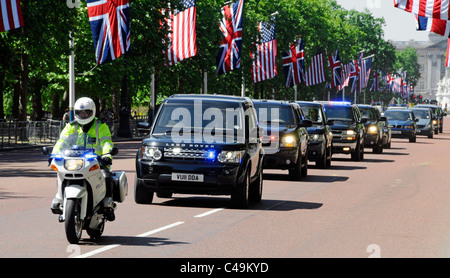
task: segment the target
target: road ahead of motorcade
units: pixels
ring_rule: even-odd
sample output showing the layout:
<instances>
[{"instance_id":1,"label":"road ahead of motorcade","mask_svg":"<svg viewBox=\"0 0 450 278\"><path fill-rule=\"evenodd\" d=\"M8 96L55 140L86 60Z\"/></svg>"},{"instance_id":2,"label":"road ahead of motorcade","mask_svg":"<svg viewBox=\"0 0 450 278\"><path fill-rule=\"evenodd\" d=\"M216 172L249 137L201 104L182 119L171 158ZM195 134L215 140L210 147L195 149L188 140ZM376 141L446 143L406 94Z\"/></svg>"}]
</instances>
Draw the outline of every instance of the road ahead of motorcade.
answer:
<instances>
[{"instance_id":1,"label":"road ahead of motorcade","mask_svg":"<svg viewBox=\"0 0 450 278\"><path fill-rule=\"evenodd\" d=\"M36 149L30 149L0 153L0 257L86 257L225 258L355 257L359 258L376 257L392 258L405 257L449 257L450 246L450 119L445 118L444 131L433 138L419 137L416 143L409 143L407 139L393 139L391 149L385 149L382 154L373 154L371 149L366 149L364 162L350 161L350 156L334 155L330 169L317 169L311 162L307 178L299 182L288 180L287 171L264 171L263 199L261 203L251 205L249 209L232 209L229 196L174 195L172 199L155 198L152 205L139 205L134 202L135 153L141 142L136 141L115 143L120 152L114 159L113 170L125 170L128 176L129 188L126 202L118 204L115 222L107 222L102 239L91 241L84 230L81 242L77 245L69 245L65 237L64 226L50 210L50 204L56 192L56 173L47 166L47 159Z\"/></svg>"}]
</instances>

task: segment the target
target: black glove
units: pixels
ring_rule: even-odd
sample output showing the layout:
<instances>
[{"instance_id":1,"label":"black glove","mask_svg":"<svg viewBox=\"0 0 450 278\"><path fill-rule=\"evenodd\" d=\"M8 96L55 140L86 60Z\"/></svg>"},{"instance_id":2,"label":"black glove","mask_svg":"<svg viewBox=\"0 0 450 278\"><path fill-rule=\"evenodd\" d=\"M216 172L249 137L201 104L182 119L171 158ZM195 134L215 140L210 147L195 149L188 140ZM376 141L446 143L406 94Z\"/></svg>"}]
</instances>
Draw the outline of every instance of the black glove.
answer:
<instances>
[{"instance_id":1,"label":"black glove","mask_svg":"<svg viewBox=\"0 0 450 278\"><path fill-rule=\"evenodd\" d=\"M102 161L105 166L113 165L112 164L112 159L110 157L106 156L107 157L102 157Z\"/></svg>"},{"instance_id":2,"label":"black glove","mask_svg":"<svg viewBox=\"0 0 450 278\"><path fill-rule=\"evenodd\" d=\"M53 158L49 157L48 160L48 166L50 166L52 162Z\"/></svg>"}]
</instances>

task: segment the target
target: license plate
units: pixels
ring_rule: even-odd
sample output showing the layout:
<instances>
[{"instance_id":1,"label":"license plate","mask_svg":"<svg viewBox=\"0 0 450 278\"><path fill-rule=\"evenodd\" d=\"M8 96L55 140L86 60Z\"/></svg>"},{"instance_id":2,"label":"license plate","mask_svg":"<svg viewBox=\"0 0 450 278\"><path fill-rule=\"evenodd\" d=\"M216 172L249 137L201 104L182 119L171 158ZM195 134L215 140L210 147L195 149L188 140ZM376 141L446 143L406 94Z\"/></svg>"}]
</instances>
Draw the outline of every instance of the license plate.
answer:
<instances>
[{"instance_id":1,"label":"license plate","mask_svg":"<svg viewBox=\"0 0 450 278\"><path fill-rule=\"evenodd\" d=\"M203 182L204 180L204 175L202 174L197 174L179 173L172 173L172 180L175 181L179 181L198 182Z\"/></svg>"},{"instance_id":2,"label":"license plate","mask_svg":"<svg viewBox=\"0 0 450 278\"><path fill-rule=\"evenodd\" d=\"M392 134L401 134L401 131L392 131Z\"/></svg>"}]
</instances>

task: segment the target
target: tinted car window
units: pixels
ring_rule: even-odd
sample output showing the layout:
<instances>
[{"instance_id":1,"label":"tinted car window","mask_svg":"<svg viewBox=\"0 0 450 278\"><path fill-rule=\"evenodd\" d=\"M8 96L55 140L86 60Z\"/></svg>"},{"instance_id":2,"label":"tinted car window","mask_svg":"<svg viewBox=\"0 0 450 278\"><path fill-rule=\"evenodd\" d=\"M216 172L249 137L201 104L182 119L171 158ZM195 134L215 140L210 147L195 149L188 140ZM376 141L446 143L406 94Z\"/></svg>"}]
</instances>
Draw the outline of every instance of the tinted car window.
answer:
<instances>
[{"instance_id":1,"label":"tinted car window","mask_svg":"<svg viewBox=\"0 0 450 278\"><path fill-rule=\"evenodd\" d=\"M292 108L290 106L276 105L272 105L265 103L255 103L255 107L257 110L258 118L261 125L269 125L267 124L278 122L278 124L282 125L296 123Z\"/></svg>"},{"instance_id":2,"label":"tinted car window","mask_svg":"<svg viewBox=\"0 0 450 278\"><path fill-rule=\"evenodd\" d=\"M322 115L320 107L319 107L316 105L306 105L302 104L301 108L303 112L305 119L310 120L314 123L317 124L321 124L323 121L323 115Z\"/></svg>"},{"instance_id":3,"label":"tinted car window","mask_svg":"<svg viewBox=\"0 0 450 278\"><path fill-rule=\"evenodd\" d=\"M349 121L354 121L354 117L352 111L352 107L348 106L327 106L326 108L326 112L328 119L332 120Z\"/></svg>"},{"instance_id":4,"label":"tinted car window","mask_svg":"<svg viewBox=\"0 0 450 278\"><path fill-rule=\"evenodd\" d=\"M430 114L429 110L422 110L416 109L414 110L413 110L415 117L423 119L428 119L430 118Z\"/></svg>"},{"instance_id":5,"label":"tinted car window","mask_svg":"<svg viewBox=\"0 0 450 278\"><path fill-rule=\"evenodd\" d=\"M359 109L361 113L361 116L369 119L370 120L377 120L377 116L375 110L372 108L364 108L360 107Z\"/></svg>"},{"instance_id":6,"label":"tinted car window","mask_svg":"<svg viewBox=\"0 0 450 278\"><path fill-rule=\"evenodd\" d=\"M392 119L401 120L407 120L410 118L410 114L409 111L398 111L392 110L390 111L386 111L384 115L388 120Z\"/></svg>"},{"instance_id":7,"label":"tinted car window","mask_svg":"<svg viewBox=\"0 0 450 278\"><path fill-rule=\"evenodd\" d=\"M245 139L240 135L244 135L244 116L243 108L236 103L230 103L218 101L204 100L203 101L170 100L164 106L157 119L152 134L172 134L181 132L184 133L188 132L193 134L192 138L200 138L205 139L205 136L195 136L195 134L210 135L211 133L215 134L222 134L227 137L225 141L229 142L230 136L234 136L234 142L241 142Z\"/></svg>"}]
</instances>

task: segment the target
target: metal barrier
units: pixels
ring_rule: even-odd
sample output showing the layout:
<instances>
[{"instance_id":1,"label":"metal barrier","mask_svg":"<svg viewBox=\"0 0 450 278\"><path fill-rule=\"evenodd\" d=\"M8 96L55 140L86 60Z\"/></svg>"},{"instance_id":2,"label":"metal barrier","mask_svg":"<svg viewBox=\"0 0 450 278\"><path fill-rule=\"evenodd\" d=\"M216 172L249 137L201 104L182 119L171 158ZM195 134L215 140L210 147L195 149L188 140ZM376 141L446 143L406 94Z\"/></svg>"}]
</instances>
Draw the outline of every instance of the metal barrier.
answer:
<instances>
[{"instance_id":1,"label":"metal barrier","mask_svg":"<svg viewBox=\"0 0 450 278\"><path fill-rule=\"evenodd\" d=\"M0 148L12 147L20 145L52 144L56 142L63 127L62 121L56 121L52 120L46 121L23 121L11 120L4 122L0 122Z\"/></svg>"},{"instance_id":2,"label":"metal barrier","mask_svg":"<svg viewBox=\"0 0 450 278\"><path fill-rule=\"evenodd\" d=\"M64 122L59 120L37 121L27 121L7 120L9 121L0 122L0 149L3 149L20 146L29 145L54 144L59 138L60 134L64 127ZM145 116L130 118L130 126L133 137L141 137L144 135L138 127L138 122L146 122L148 118ZM109 126L113 139L117 137L117 132L119 128L118 120L106 121L106 123Z\"/></svg>"}]
</instances>

